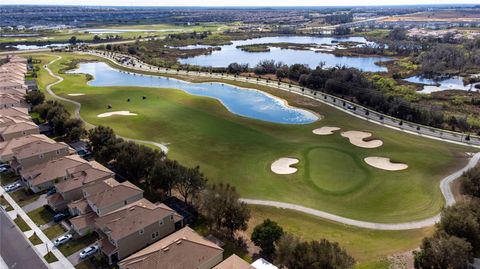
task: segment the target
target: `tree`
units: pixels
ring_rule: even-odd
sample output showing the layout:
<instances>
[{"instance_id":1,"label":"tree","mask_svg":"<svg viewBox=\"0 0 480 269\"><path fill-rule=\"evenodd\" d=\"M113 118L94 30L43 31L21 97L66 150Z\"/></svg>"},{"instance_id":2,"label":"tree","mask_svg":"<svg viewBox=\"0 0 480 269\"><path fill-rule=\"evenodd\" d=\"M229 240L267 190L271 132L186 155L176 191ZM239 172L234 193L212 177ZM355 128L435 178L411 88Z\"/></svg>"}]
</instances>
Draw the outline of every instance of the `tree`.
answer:
<instances>
[{"instance_id":1,"label":"tree","mask_svg":"<svg viewBox=\"0 0 480 269\"><path fill-rule=\"evenodd\" d=\"M399 40L403 40L407 39L406 31L402 28L398 27L396 28L395 28L389 32L388 37L389 39L397 41Z\"/></svg>"},{"instance_id":2,"label":"tree","mask_svg":"<svg viewBox=\"0 0 480 269\"><path fill-rule=\"evenodd\" d=\"M102 39L97 35L95 35L93 38L93 42L98 42Z\"/></svg>"},{"instance_id":3,"label":"tree","mask_svg":"<svg viewBox=\"0 0 480 269\"><path fill-rule=\"evenodd\" d=\"M460 238L442 233L437 233L432 237L424 238L420 247L420 251L414 251L414 262L415 268L430 269L457 269L466 268L472 256L472 248L470 244L464 240Z\"/></svg>"},{"instance_id":4,"label":"tree","mask_svg":"<svg viewBox=\"0 0 480 269\"><path fill-rule=\"evenodd\" d=\"M70 118L65 122L64 126L67 140L70 141L74 142L80 140L86 133L85 129L83 127L83 122L79 119Z\"/></svg>"},{"instance_id":5,"label":"tree","mask_svg":"<svg viewBox=\"0 0 480 269\"><path fill-rule=\"evenodd\" d=\"M33 107L43 103L45 99L45 95L40 91L31 91L27 93L25 97L26 102L32 105Z\"/></svg>"},{"instance_id":6,"label":"tree","mask_svg":"<svg viewBox=\"0 0 480 269\"><path fill-rule=\"evenodd\" d=\"M113 130L109 127L102 126L98 126L93 129L89 130L88 135L88 148L93 154L96 160L101 163L105 164L111 161L115 157L117 149L117 145L122 140L117 138Z\"/></svg>"},{"instance_id":7,"label":"tree","mask_svg":"<svg viewBox=\"0 0 480 269\"><path fill-rule=\"evenodd\" d=\"M177 184L177 180L180 178L181 172L183 168L176 160L164 159L157 158L151 171L149 179L149 187L155 189L160 189L164 191L168 196L171 196L172 190L175 186Z\"/></svg>"},{"instance_id":8,"label":"tree","mask_svg":"<svg viewBox=\"0 0 480 269\"><path fill-rule=\"evenodd\" d=\"M150 148L143 145L138 144L132 141L123 141L118 145L118 149L116 152L114 166L119 173L128 179L134 182L139 183L143 179L150 175L152 169L154 165L155 160L161 158L161 154L158 150L154 150Z\"/></svg>"},{"instance_id":9,"label":"tree","mask_svg":"<svg viewBox=\"0 0 480 269\"><path fill-rule=\"evenodd\" d=\"M480 202L477 200L473 200L469 202L458 203L455 205L444 209L441 215L441 220L438 225L439 229L449 235L464 239L471 244L474 250L480 250Z\"/></svg>"},{"instance_id":10,"label":"tree","mask_svg":"<svg viewBox=\"0 0 480 269\"><path fill-rule=\"evenodd\" d=\"M72 36L68 41L70 44L75 45L76 44L78 40L77 40L76 36Z\"/></svg>"},{"instance_id":11,"label":"tree","mask_svg":"<svg viewBox=\"0 0 480 269\"><path fill-rule=\"evenodd\" d=\"M181 170L180 175L177 182L176 187L177 190L184 199L184 202L187 203L189 202L189 198L195 197L199 192L205 188L207 180L204 175L200 171L199 165L194 168L186 168Z\"/></svg>"},{"instance_id":12,"label":"tree","mask_svg":"<svg viewBox=\"0 0 480 269\"><path fill-rule=\"evenodd\" d=\"M468 171L462 176L462 181L461 179L463 193L474 197L480 198L480 167L475 167L477 168L473 168Z\"/></svg>"},{"instance_id":13,"label":"tree","mask_svg":"<svg viewBox=\"0 0 480 269\"><path fill-rule=\"evenodd\" d=\"M250 211L246 204L239 201L239 195L236 191L235 188L229 185L219 184L210 186L203 191L200 198L200 209L207 222L210 229L215 228L220 232L225 231L227 237L232 238L236 230L246 230L248 221L250 217Z\"/></svg>"},{"instance_id":14,"label":"tree","mask_svg":"<svg viewBox=\"0 0 480 269\"><path fill-rule=\"evenodd\" d=\"M267 219L262 223L255 227L251 236L251 239L254 244L262 249L262 255L268 258L271 258L275 252L275 243L283 236L284 232L281 226L279 226L276 222L269 220L271 219Z\"/></svg>"},{"instance_id":15,"label":"tree","mask_svg":"<svg viewBox=\"0 0 480 269\"><path fill-rule=\"evenodd\" d=\"M276 243L275 246L276 250L275 255L275 263L280 266L282 267L286 267L289 262L292 258L292 254L293 252L300 242L298 238L292 235L293 234L284 233Z\"/></svg>"},{"instance_id":16,"label":"tree","mask_svg":"<svg viewBox=\"0 0 480 269\"><path fill-rule=\"evenodd\" d=\"M313 269L326 269L349 268L353 268L355 261L352 257L348 255L346 251L339 246L338 243L332 243L325 239L321 239L320 241L303 242L298 244L293 251L290 258L287 262L287 267L290 269L302 269L306 268Z\"/></svg>"}]
</instances>

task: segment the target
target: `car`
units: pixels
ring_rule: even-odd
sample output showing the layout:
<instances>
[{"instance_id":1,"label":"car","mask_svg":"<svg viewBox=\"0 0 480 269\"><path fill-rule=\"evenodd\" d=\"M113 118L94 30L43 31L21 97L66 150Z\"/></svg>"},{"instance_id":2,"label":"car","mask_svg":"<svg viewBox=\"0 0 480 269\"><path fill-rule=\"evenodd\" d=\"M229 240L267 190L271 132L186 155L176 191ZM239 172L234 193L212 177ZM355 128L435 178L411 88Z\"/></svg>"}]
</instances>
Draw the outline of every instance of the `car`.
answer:
<instances>
[{"instance_id":1,"label":"car","mask_svg":"<svg viewBox=\"0 0 480 269\"><path fill-rule=\"evenodd\" d=\"M59 222L69 217L70 215L71 214L67 211L68 212L63 212L55 214L53 218L54 222L58 223Z\"/></svg>"},{"instance_id":2,"label":"car","mask_svg":"<svg viewBox=\"0 0 480 269\"><path fill-rule=\"evenodd\" d=\"M11 168L10 165L6 164L1 164L0 167L0 173L2 173L9 170Z\"/></svg>"},{"instance_id":3,"label":"car","mask_svg":"<svg viewBox=\"0 0 480 269\"><path fill-rule=\"evenodd\" d=\"M355 107L352 105L347 105L347 108L351 110L355 110Z\"/></svg>"},{"instance_id":4,"label":"car","mask_svg":"<svg viewBox=\"0 0 480 269\"><path fill-rule=\"evenodd\" d=\"M89 257L98 251L99 247L96 245L92 245L82 250L79 255L81 259L85 259L85 258Z\"/></svg>"},{"instance_id":5,"label":"car","mask_svg":"<svg viewBox=\"0 0 480 269\"><path fill-rule=\"evenodd\" d=\"M46 196L49 196L55 194L57 192L56 189L57 188L51 188L46 194Z\"/></svg>"},{"instance_id":6,"label":"car","mask_svg":"<svg viewBox=\"0 0 480 269\"><path fill-rule=\"evenodd\" d=\"M66 243L67 242L73 237L71 234L65 234L54 240L54 242L53 242L55 246L59 246Z\"/></svg>"},{"instance_id":7,"label":"car","mask_svg":"<svg viewBox=\"0 0 480 269\"><path fill-rule=\"evenodd\" d=\"M4 188L6 192L10 192L20 188L22 187L22 184L18 182L14 183L13 183L9 185L8 185Z\"/></svg>"}]
</instances>

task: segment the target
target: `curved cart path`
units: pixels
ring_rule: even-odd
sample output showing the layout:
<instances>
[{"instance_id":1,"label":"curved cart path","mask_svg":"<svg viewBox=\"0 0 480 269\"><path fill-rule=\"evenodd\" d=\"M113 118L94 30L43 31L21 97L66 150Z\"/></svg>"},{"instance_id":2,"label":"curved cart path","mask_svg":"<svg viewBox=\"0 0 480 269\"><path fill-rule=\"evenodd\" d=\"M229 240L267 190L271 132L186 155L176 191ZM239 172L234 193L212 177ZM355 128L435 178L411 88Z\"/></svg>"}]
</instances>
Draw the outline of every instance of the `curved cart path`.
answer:
<instances>
[{"instance_id":1,"label":"curved cart path","mask_svg":"<svg viewBox=\"0 0 480 269\"><path fill-rule=\"evenodd\" d=\"M87 128L94 128L95 126L82 119L80 113L81 105L79 102L56 95L51 89L54 86L64 81L63 77L54 74L48 66L53 63L61 59L61 56L57 56L57 58L51 61L46 65L44 66L48 73L53 77L58 80L46 86L46 90L48 94L57 99L74 104L75 108L74 113L75 118L82 120L85 124ZM149 144L160 148L163 152L168 153L168 148L165 144L152 141L133 139L125 137L117 136L124 139L128 141L132 141L145 144Z\"/></svg>"},{"instance_id":2,"label":"curved cart path","mask_svg":"<svg viewBox=\"0 0 480 269\"><path fill-rule=\"evenodd\" d=\"M276 201L262 200L241 198L240 200L248 204L255 205L270 206L278 208L283 208L297 211L315 216L344 224L363 228L379 230L404 230L417 229L432 226L440 220L440 213L434 216L423 220L400 223L379 223L356 220L332 214L327 212L306 207L299 205ZM447 176L440 181L440 188L446 202L447 207L456 203L451 187L451 183L462 175L466 171L476 166L480 160L480 152L473 155L466 166ZM75 117L80 119L85 122L86 125L92 127L92 125L82 119L80 115L81 104L75 101L56 95L51 89L51 87L62 82L63 78L53 73L47 66L61 59L61 56L57 56L57 59L50 61L45 67L49 74L58 80L46 86L47 92L52 96L57 99L72 103L75 105ZM168 150L165 145L151 141L147 141L134 139L125 138L123 139L149 144Z\"/></svg>"}]
</instances>

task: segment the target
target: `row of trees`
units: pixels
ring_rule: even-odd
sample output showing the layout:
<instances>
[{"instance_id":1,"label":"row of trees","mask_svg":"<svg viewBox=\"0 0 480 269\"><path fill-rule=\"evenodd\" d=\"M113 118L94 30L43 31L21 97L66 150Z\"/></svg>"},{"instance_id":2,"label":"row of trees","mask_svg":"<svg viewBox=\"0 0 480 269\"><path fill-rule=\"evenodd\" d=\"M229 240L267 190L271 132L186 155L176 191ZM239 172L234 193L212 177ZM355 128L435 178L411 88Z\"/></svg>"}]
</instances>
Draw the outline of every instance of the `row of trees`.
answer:
<instances>
[{"instance_id":1,"label":"row of trees","mask_svg":"<svg viewBox=\"0 0 480 269\"><path fill-rule=\"evenodd\" d=\"M64 137L66 141L72 142L80 140L86 133L83 123L80 119L71 118L71 114L67 110L64 105L56 101L49 100L45 102L45 97L43 93L39 91L29 91L25 97L26 101L31 104L34 112L38 113L39 117L40 118L48 123L52 129L53 134L60 137Z\"/></svg>"},{"instance_id":2,"label":"row of trees","mask_svg":"<svg viewBox=\"0 0 480 269\"><path fill-rule=\"evenodd\" d=\"M118 174L128 179L134 183L145 187L147 195L153 197L161 192L165 195L170 196L173 190L177 191L183 198L186 203L192 203L192 200L205 188L207 180L198 166L193 168L186 167L173 160L167 159L164 152L117 137L111 128L103 126L99 126L88 131L88 137L89 141L88 145L89 149L93 154L96 160L103 164L112 166Z\"/></svg>"},{"instance_id":3,"label":"row of trees","mask_svg":"<svg viewBox=\"0 0 480 269\"><path fill-rule=\"evenodd\" d=\"M288 78L289 80L298 82L300 85L317 91L321 91L344 98L349 98L364 106L369 107L376 111L402 119L434 127L442 128L448 125L457 130L463 131L467 131L471 128L464 118L445 118L441 107L433 106L410 101L401 96L394 95L390 89L386 89L384 83L377 83L368 78L364 73L356 69L344 67L325 68L321 62L317 68L312 69L305 65L299 64L288 66L282 63L271 60L265 60L260 62L253 68L253 72L259 75L270 74L275 74L279 79ZM229 66L230 73L235 73L244 72L244 70L236 67L240 65L234 63Z\"/></svg>"},{"instance_id":4,"label":"row of trees","mask_svg":"<svg viewBox=\"0 0 480 269\"><path fill-rule=\"evenodd\" d=\"M255 227L251 236L251 239L254 244L261 248L261 255L270 260L274 260L277 265L291 269L305 269L303 268L320 269L353 268L355 261L347 252L336 243L333 243L325 239L321 239L320 241L314 240L307 242L303 242L298 238L290 234L284 232L283 228L269 218Z\"/></svg>"},{"instance_id":5,"label":"row of trees","mask_svg":"<svg viewBox=\"0 0 480 269\"><path fill-rule=\"evenodd\" d=\"M419 251L414 252L416 268L431 269L468 268L468 263L480 254L480 167L477 167L463 174L461 181L463 194L467 196L467 201L444 209L441 215L441 220L437 225L437 230L432 237L425 238L422 243Z\"/></svg>"}]
</instances>

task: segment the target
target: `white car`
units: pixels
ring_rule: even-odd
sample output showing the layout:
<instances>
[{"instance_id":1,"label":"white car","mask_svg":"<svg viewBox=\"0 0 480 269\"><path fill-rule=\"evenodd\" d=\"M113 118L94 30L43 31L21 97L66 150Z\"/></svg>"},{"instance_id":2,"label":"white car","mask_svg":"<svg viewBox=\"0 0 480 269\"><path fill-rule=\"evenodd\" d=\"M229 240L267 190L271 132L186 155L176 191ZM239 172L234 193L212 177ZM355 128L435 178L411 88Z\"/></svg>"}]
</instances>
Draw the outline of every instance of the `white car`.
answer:
<instances>
[{"instance_id":1,"label":"white car","mask_svg":"<svg viewBox=\"0 0 480 269\"><path fill-rule=\"evenodd\" d=\"M70 234L67 234L63 235L58 238L53 242L55 246L59 246L69 241L72 237L72 235Z\"/></svg>"},{"instance_id":2,"label":"white car","mask_svg":"<svg viewBox=\"0 0 480 269\"><path fill-rule=\"evenodd\" d=\"M22 187L22 184L21 184L17 182L18 183L15 183L8 185L4 188L6 192L10 192L20 188Z\"/></svg>"},{"instance_id":3,"label":"white car","mask_svg":"<svg viewBox=\"0 0 480 269\"><path fill-rule=\"evenodd\" d=\"M82 250L79 255L81 259L84 259L92 255L98 251L99 247L96 245L92 245Z\"/></svg>"}]
</instances>

